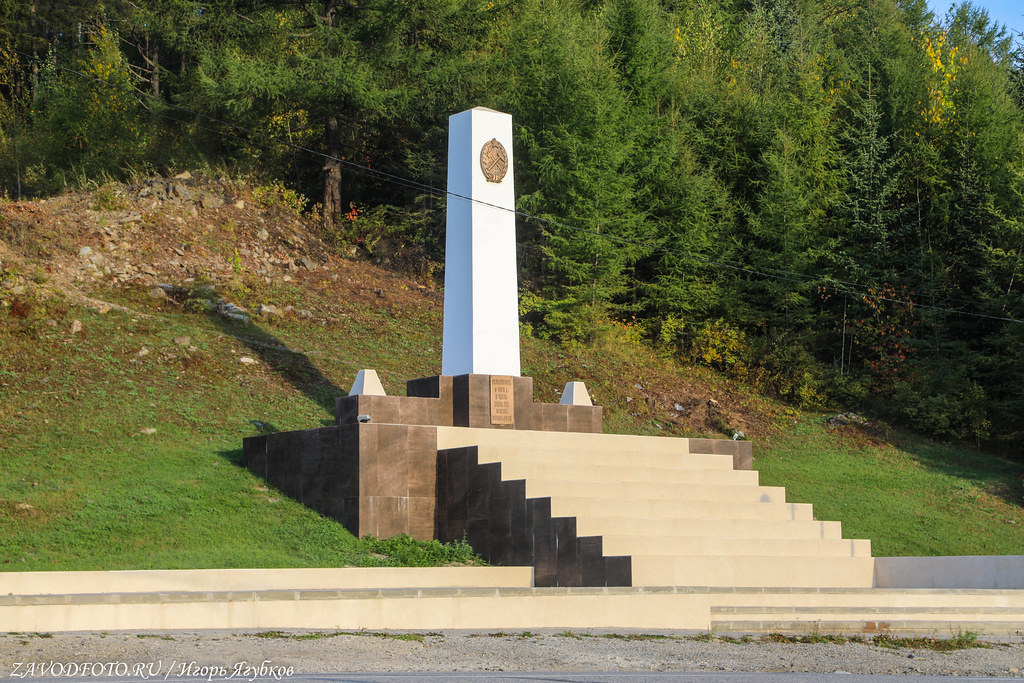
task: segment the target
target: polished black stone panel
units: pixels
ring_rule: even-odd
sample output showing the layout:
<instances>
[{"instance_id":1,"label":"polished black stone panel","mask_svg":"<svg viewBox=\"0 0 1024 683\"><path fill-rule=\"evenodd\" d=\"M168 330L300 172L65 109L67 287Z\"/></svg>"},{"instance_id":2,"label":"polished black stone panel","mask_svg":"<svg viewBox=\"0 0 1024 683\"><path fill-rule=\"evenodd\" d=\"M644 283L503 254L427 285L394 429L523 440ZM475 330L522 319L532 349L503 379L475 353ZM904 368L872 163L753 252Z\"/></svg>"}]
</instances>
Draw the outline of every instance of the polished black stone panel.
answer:
<instances>
[{"instance_id":1,"label":"polished black stone panel","mask_svg":"<svg viewBox=\"0 0 1024 683\"><path fill-rule=\"evenodd\" d=\"M582 586L582 572L577 550L575 522L575 518L563 517L556 517L552 519L555 536L558 586Z\"/></svg>"},{"instance_id":2,"label":"polished black stone panel","mask_svg":"<svg viewBox=\"0 0 1024 683\"><path fill-rule=\"evenodd\" d=\"M330 427L318 429L278 433L247 438L243 442L243 465L285 494L326 515L338 520L356 534L358 526L357 509L353 502L358 495L359 470L356 425L345 427Z\"/></svg>"},{"instance_id":3,"label":"polished black stone panel","mask_svg":"<svg viewBox=\"0 0 1024 683\"><path fill-rule=\"evenodd\" d=\"M530 539L533 545L531 555L535 571L535 586L558 586L557 541L551 514L551 503L550 498L529 498L527 503Z\"/></svg>"},{"instance_id":4,"label":"polished black stone panel","mask_svg":"<svg viewBox=\"0 0 1024 683\"><path fill-rule=\"evenodd\" d=\"M524 480L502 481L499 463L479 464L476 446L438 450L435 527L439 540L446 542L465 538L486 561L500 565L533 565L535 586L582 586L629 585L629 558L605 558L600 537L578 537L575 517L552 517L550 498L527 498ZM626 560L624 574L621 562L608 562Z\"/></svg>"},{"instance_id":5,"label":"polished black stone panel","mask_svg":"<svg viewBox=\"0 0 1024 683\"><path fill-rule=\"evenodd\" d=\"M267 435L257 435L259 436L248 437L243 439L242 460L242 465L258 476L266 479L267 467Z\"/></svg>"}]
</instances>

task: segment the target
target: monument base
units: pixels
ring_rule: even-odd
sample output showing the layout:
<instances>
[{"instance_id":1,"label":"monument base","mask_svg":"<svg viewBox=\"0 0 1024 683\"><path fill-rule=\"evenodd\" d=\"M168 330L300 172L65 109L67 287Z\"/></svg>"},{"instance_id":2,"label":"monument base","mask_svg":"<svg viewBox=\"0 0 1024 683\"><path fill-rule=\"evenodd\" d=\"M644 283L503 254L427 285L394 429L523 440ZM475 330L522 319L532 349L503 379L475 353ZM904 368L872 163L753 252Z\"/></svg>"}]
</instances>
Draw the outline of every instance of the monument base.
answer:
<instances>
[{"instance_id":1,"label":"monument base","mask_svg":"<svg viewBox=\"0 0 1024 683\"><path fill-rule=\"evenodd\" d=\"M337 398L334 427L253 436L243 441L243 465L290 497L341 523L356 536L389 537L404 533L420 540L469 540L489 563L535 566L537 586L632 585L630 558L604 555L600 537L578 535L574 518L553 514L550 496L527 498L524 480L504 481L499 464L480 461L476 448L450 442L459 429L514 430L520 435L547 431L562 444L584 439L603 439L601 406L534 403L532 378L468 374L417 379L407 382L407 396L355 395ZM689 452L731 455L735 466L750 468L750 442L695 439L686 441ZM544 451L548 439L537 434L537 447Z\"/></svg>"},{"instance_id":2,"label":"monument base","mask_svg":"<svg viewBox=\"0 0 1024 683\"><path fill-rule=\"evenodd\" d=\"M407 381L407 396L358 395L338 397L335 408L335 427L276 433L246 438L243 442L243 465L291 497L325 515L337 519L356 536L388 537L405 533L423 541L436 538L437 426L548 431L602 433L602 407L538 403L533 402L533 379L528 377L501 377L511 381L512 389L503 424L493 424L491 376L487 375L431 376Z\"/></svg>"}]
</instances>

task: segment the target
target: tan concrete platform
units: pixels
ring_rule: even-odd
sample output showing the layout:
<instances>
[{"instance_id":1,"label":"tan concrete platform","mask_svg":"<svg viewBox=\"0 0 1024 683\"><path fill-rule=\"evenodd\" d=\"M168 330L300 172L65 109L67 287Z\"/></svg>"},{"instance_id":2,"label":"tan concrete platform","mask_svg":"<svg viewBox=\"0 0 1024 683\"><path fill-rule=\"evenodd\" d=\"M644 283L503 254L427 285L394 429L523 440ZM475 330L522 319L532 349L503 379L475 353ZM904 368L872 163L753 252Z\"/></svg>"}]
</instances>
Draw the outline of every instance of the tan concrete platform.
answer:
<instances>
[{"instance_id":1,"label":"tan concrete platform","mask_svg":"<svg viewBox=\"0 0 1024 683\"><path fill-rule=\"evenodd\" d=\"M678 583L680 578L685 578L688 584L717 587L726 586L858 587L872 587L874 568L872 557L784 556L770 555L748 556L697 556L633 555L633 585L662 585Z\"/></svg>"},{"instance_id":2,"label":"tan concrete platform","mask_svg":"<svg viewBox=\"0 0 1024 683\"><path fill-rule=\"evenodd\" d=\"M710 628L710 608L707 593L673 589L613 588L421 588L415 589L124 593L74 595L0 596L0 632L233 629L392 629L399 630L577 628L704 630Z\"/></svg>"},{"instance_id":3,"label":"tan concrete platform","mask_svg":"<svg viewBox=\"0 0 1024 683\"><path fill-rule=\"evenodd\" d=\"M0 632L238 629L438 630L447 629L494 630L564 629L628 629L754 633L786 633L915 634L951 637L965 632L1004 637L1019 636L1024 623L1024 590L957 590L943 589L660 587L607 588L403 588L334 590L176 591L0 596Z\"/></svg>"},{"instance_id":4,"label":"tan concrete platform","mask_svg":"<svg viewBox=\"0 0 1024 683\"><path fill-rule=\"evenodd\" d=\"M1016 636L1024 634L1024 590L910 589L810 589L711 589L711 611L712 629L722 632L763 633L882 633L931 635L947 637L969 632L981 635Z\"/></svg>"},{"instance_id":5,"label":"tan concrete platform","mask_svg":"<svg viewBox=\"0 0 1024 683\"><path fill-rule=\"evenodd\" d=\"M171 591L245 591L347 589L528 587L533 586L533 567L428 567L424 568L283 568L164 570L14 572L0 572L0 595L54 595L112 593L137 593Z\"/></svg>"}]
</instances>

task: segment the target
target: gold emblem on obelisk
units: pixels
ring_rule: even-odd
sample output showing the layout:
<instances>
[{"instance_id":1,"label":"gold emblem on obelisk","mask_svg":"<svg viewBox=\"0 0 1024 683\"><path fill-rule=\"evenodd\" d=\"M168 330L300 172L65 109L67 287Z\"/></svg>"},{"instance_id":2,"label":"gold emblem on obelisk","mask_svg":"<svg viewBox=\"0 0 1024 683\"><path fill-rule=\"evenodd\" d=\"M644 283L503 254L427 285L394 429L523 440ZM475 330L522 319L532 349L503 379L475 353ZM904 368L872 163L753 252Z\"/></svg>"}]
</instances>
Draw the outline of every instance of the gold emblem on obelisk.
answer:
<instances>
[{"instance_id":1,"label":"gold emblem on obelisk","mask_svg":"<svg viewBox=\"0 0 1024 683\"><path fill-rule=\"evenodd\" d=\"M506 174L508 169L508 156L506 151L502 144L496 139L492 139L483 145L480 155L480 161L481 169L487 182L500 183Z\"/></svg>"}]
</instances>

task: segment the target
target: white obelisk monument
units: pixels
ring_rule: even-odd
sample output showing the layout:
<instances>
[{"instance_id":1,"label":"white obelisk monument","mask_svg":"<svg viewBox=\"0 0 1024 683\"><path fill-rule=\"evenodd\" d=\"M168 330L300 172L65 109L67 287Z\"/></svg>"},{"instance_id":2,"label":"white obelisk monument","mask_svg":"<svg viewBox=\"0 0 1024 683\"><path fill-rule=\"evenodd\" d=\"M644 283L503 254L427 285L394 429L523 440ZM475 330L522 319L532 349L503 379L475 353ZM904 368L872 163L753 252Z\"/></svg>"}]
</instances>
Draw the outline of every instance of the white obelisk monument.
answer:
<instances>
[{"instance_id":1,"label":"white obelisk monument","mask_svg":"<svg viewBox=\"0 0 1024 683\"><path fill-rule=\"evenodd\" d=\"M449 118L449 144L445 282L441 375L483 374L520 376L520 359L512 148L512 121L510 115L478 106Z\"/></svg>"}]
</instances>

